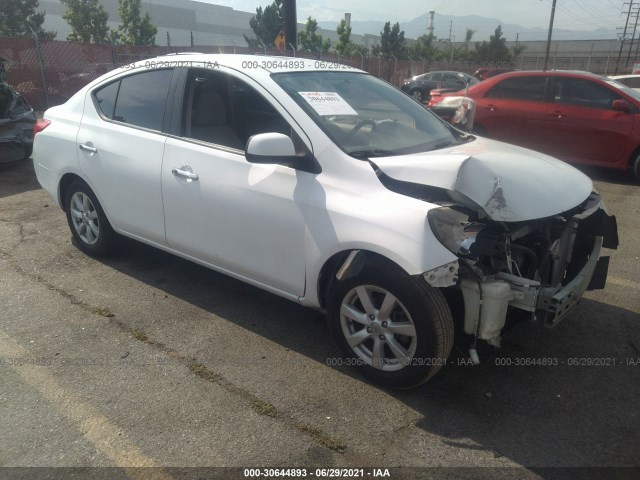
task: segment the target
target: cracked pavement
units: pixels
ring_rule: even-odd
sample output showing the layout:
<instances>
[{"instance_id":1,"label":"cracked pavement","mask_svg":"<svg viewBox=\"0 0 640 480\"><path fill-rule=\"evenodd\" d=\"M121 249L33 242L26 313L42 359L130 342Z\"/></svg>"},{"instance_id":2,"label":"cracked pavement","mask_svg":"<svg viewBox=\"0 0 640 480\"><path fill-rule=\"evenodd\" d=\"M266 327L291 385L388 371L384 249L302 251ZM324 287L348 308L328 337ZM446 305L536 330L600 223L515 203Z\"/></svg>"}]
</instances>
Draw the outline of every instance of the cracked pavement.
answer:
<instances>
[{"instance_id":1,"label":"cracked pavement","mask_svg":"<svg viewBox=\"0 0 640 480\"><path fill-rule=\"evenodd\" d=\"M597 185L611 213L617 215L622 247L612 252L608 289L589 293L573 314L553 330L522 324L511 330L497 353L487 349L480 366L464 365L464 355L454 355L447 366L431 381L413 392L390 392L371 385L348 367L330 365L339 354L331 343L323 315L154 249L126 239L117 255L100 261L86 256L73 246L64 214L38 186L30 161L0 168L0 430L3 434L0 466L113 467L261 466L354 467L525 467L520 478L547 478L544 467L640 467L640 420L637 406L640 390L640 314L640 188L623 175L598 171ZM557 358L557 366L500 366L500 359ZM569 365L573 359L612 359L605 365Z\"/></svg>"}]
</instances>

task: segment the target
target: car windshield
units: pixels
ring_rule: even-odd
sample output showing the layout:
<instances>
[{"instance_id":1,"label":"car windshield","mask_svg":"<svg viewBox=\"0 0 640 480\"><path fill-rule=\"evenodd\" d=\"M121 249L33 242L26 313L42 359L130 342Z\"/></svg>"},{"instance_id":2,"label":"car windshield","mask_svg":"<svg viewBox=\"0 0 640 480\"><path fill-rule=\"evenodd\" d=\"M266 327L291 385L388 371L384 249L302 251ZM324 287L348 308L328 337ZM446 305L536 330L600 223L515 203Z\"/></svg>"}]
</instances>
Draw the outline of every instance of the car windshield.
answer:
<instances>
[{"instance_id":1,"label":"car windshield","mask_svg":"<svg viewBox=\"0 0 640 480\"><path fill-rule=\"evenodd\" d=\"M392 86L370 75L354 72L290 72L273 74L272 78L294 99L343 151L357 158L399 155L433 150L459 143L465 137L411 98Z\"/></svg>"}]
</instances>

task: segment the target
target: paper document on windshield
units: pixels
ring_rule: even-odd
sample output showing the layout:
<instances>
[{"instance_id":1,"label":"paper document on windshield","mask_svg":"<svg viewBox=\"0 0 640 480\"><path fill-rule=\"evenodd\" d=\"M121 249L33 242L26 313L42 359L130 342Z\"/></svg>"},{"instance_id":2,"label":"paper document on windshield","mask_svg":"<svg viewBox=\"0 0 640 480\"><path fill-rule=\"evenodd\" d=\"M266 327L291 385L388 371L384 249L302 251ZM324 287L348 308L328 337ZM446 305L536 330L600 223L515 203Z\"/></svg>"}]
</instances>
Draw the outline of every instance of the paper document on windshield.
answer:
<instances>
[{"instance_id":1,"label":"paper document on windshield","mask_svg":"<svg viewBox=\"0 0 640 480\"><path fill-rule=\"evenodd\" d=\"M298 92L311 106L320 116L336 115L359 115L338 93L332 92Z\"/></svg>"}]
</instances>

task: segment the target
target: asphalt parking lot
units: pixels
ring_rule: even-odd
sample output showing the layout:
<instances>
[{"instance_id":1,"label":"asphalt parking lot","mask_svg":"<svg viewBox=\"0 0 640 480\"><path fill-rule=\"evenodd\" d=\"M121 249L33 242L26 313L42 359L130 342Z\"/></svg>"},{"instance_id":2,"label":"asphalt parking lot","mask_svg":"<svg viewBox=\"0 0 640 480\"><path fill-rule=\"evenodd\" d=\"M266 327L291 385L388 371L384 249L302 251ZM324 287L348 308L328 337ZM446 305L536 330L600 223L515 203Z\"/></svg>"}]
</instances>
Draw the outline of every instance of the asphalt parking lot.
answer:
<instances>
[{"instance_id":1,"label":"asphalt parking lot","mask_svg":"<svg viewBox=\"0 0 640 480\"><path fill-rule=\"evenodd\" d=\"M464 352L458 352L435 378L416 391L388 392L368 383L349 367L335 365L338 352L332 344L322 315L147 246L126 240L117 255L100 261L86 256L73 246L64 214L38 186L31 161L0 167L0 433L0 467L304 467L315 474L316 468L349 467L365 468L432 467L428 470L405 470L414 476L444 474L457 478L485 473L486 478L559 478L565 467L614 467L581 470L581 478L636 478L640 461L640 186L624 174L590 170L610 212L617 215L621 245L611 256L608 287L603 291L589 292L571 316L552 330L525 323L512 329L498 352L487 351L479 366L466 365ZM174 469L151 470L161 478L179 478ZM528 359L552 359L556 365L527 365ZM143 478L145 470L127 470L127 478ZM25 472L2 468L0 476ZM226 472L243 479L243 470ZM466 467L454 471L437 467Z\"/></svg>"}]
</instances>

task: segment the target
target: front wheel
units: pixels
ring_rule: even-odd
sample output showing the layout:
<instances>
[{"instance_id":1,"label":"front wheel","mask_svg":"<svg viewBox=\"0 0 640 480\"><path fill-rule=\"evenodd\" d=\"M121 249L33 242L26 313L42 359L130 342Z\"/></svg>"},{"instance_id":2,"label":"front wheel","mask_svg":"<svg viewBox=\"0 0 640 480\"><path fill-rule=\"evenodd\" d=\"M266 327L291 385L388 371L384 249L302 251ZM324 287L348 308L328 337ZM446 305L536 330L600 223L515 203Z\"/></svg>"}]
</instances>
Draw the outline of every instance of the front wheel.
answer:
<instances>
[{"instance_id":1,"label":"front wheel","mask_svg":"<svg viewBox=\"0 0 640 480\"><path fill-rule=\"evenodd\" d=\"M634 162L632 166L632 170L636 180L640 183L640 155L639 153L636 157Z\"/></svg>"},{"instance_id":2,"label":"front wheel","mask_svg":"<svg viewBox=\"0 0 640 480\"><path fill-rule=\"evenodd\" d=\"M104 256L111 252L116 240L116 235L111 226L95 195L85 182L77 180L71 183L67 189L64 206L69 226L77 246L86 253L93 256Z\"/></svg>"},{"instance_id":3,"label":"front wheel","mask_svg":"<svg viewBox=\"0 0 640 480\"><path fill-rule=\"evenodd\" d=\"M453 343L453 323L450 311L441 293L428 285L423 279L410 276L397 268L369 267L364 268L360 275L337 283L330 294L327 311L329 327L334 338L349 364L359 366L363 374L375 382L386 387L402 389L414 387L424 383L446 364Z\"/></svg>"},{"instance_id":4,"label":"front wheel","mask_svg":"<svg viewBox=\"0 0 640 480\"><path fill-rule=\"evenodd\" d=\"M483 126L476 123L473 127L472 129L472 133L479 136L483 137L488 138L488 134L486 130Z\"/></svg>"}]
</instances>

